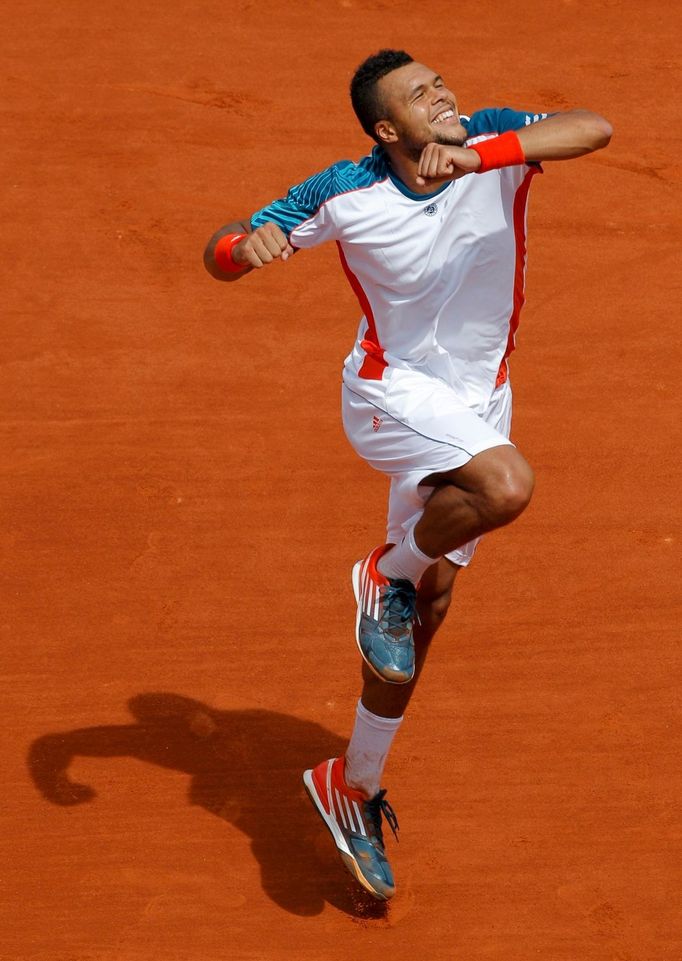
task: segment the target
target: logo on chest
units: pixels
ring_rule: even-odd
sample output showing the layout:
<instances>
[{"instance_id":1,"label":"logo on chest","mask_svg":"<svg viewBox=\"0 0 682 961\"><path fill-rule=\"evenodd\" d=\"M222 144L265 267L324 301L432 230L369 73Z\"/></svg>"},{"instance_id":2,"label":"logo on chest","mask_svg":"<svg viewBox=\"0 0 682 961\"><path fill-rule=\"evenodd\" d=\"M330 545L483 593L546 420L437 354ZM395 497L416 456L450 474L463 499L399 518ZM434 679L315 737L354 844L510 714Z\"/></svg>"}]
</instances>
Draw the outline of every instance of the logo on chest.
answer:
<instances>
[{"instance_id":1,"label":"logo on chest","mask_svg":"<svg viewBox=\"0 0 682 961\"><path fill-rule=\"evenodd\" d=\"M438 205L434 203L428 205L423 209L424 214L430 217L435 216L438 211Z\"/></svg>"}]
</instances>

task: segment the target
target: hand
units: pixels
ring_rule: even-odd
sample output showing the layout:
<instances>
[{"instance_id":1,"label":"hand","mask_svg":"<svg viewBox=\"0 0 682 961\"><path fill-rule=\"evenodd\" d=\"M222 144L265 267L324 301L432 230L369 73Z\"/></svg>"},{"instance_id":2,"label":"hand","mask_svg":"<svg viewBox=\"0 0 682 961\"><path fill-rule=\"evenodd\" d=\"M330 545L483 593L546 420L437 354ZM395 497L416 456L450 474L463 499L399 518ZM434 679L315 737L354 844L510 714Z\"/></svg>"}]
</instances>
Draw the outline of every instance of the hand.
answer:
<instances>
[{"instance_id":1,"label":"hand","mask_svg":"<svg viewBox=\"0 0 682 961\"><path fill-rule=\"evenodd\" d=\"M73 806L88 802L92 800L97 796L97 792L90 786L71 781L67 777L59 778L55 786L54 793L50 796L50 800L62 806Z\"/></svg>"},{"instance_id":2,"label":"hand","mask_svg":"<svg viewBox=\"0 0 682 961\"><path fill-rule=\"evenodd\" d=\"M243 264L251 267L260 268L278 259L286 261L294 251L287 238L280 228L274 223L270 222L256 229L249 234L232 249L232 259L238 264Z\"/></svg>"},{"instance_id":3,"label":"hand","mask_svg":"<svg viewBox=\"0 0 682 961\"><path fill-rule=\"evenodd\" d=\"M416 179L417 184L421 186L454 180L478 170L481 164L480 157L476 151L461 147L430 143L423 150L419 160Z\"/></svg>"}]
</instances>

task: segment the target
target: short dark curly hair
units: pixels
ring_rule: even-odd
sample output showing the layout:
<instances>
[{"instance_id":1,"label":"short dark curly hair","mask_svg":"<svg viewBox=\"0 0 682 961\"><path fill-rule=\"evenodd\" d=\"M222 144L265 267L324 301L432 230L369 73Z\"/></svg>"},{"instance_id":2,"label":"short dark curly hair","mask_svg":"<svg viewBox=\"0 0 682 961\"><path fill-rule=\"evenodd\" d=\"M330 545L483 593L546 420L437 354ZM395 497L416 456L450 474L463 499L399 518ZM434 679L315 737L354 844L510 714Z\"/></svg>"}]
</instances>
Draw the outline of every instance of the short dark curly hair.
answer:
<instances>
[{"instance_id":1,"label":"short dark curly hair","mask_svg":"<svg viewBox=\"0 0 682 961\"><path fill-rule=\"evenodd\" d=\"M350 95L353 108L365 133L378 142L374 129L375 124L386 116L385 109L377 90L378 80L394 70L413 62L413 58L403 50L384 49L366 59L356 70L350 85Z\"/></svg>"}]
</instances>

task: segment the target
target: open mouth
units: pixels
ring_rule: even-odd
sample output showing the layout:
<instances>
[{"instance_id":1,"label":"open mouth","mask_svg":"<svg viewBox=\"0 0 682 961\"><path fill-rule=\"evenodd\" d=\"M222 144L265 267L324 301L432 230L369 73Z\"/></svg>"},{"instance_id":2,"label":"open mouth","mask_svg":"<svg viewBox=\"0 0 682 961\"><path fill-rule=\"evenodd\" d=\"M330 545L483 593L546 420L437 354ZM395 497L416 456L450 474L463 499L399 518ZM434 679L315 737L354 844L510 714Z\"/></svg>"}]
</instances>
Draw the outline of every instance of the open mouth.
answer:
<instances>
[{"instance_id":1,"label":"open mouth","mask_svg":"<svg viewBox=\"0 0 682 961\"><path fill-rule=\"evenodd\" d=\"M448 107L435 116L432 122L433 124L437 124L444 123L455 118L455 113L452 108Z\"/></svg>"}]
</instances>

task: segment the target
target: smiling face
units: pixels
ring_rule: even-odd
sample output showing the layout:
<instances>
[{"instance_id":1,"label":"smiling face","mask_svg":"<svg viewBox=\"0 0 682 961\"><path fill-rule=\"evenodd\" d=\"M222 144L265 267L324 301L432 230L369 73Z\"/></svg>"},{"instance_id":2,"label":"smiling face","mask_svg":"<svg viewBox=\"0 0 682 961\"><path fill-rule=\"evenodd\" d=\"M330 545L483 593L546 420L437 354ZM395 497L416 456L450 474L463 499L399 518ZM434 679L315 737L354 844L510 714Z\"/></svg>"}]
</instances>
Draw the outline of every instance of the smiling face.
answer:
<instances>
[{"instance_id":1,"label":"smiling face","mask_svg":"<svg viewBox=\"0 0 682 961\"><path fill-rule=\"evenodd\" d=\"M467 132L460 122L455 96L446 86L442 78L424 65L413 62L392 71L378 81L378 92L386 112L386 118L375 125L376 134L384 145L394 144L410 157L418 157L424 147L429 143L461 146L466 140Z\"/></svg>"}]
</instances>

